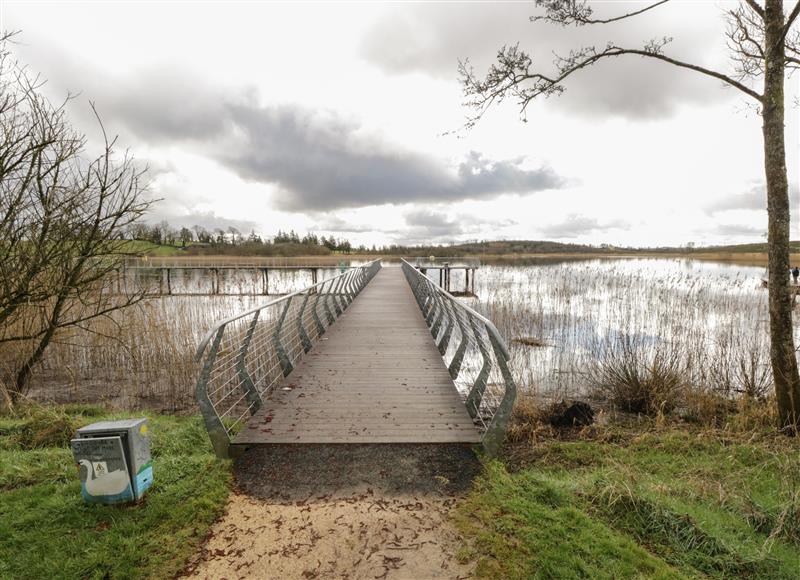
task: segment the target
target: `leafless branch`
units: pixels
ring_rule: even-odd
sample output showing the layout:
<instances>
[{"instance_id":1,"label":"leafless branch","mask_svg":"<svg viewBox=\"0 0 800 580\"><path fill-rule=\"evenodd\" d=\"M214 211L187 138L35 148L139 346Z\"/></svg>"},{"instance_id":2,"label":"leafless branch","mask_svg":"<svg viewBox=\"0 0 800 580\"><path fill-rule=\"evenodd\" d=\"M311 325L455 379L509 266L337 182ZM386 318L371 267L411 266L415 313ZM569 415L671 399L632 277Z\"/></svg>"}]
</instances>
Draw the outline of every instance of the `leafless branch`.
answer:
<instances>
[{"instance_id":1,"label":"leafless branch","mask_svg":"<svg viewBox=\"0 0 800 580\"><path fill-rule=\"evenodd\" d=\"M144 298L144 291L135 290L121 297L107 292L109 279L121 266L125 253L119 240L121 234L147 210L151 202L145 199L141 172L128 154L118 155L115 151L115 139L108 136L92 103L105 146L103 152L93 161L85 158L85 137L71 128L63 104L53 105L40 93L41 79L30 74L10 58L6 44L0 39L0 206L0 343L24 344L21 357L16 361L0 360L2 369L14 368L14 377L0 377L3 382L14 381L16 393L23 393L33 368L49 344L64 338L69 329L91 327L91 321L137 303Z\"/></svg>"},{"instance_id":2,"label":"leafless branch","mask_svg":"<svg viewBox=\"0 0 800 580\"><path fill-rule=\"evenodd\" d=\"M579 26L594 24L606 24L616 22L642 14L670 1L671 0L661 0L636 11L605 19L592 19L593 8L584 0L537 0L535 5L545 8L545 15L530 17L531 21L545 21L565 26L573 24Z\"/></svg>"}]
</instances>

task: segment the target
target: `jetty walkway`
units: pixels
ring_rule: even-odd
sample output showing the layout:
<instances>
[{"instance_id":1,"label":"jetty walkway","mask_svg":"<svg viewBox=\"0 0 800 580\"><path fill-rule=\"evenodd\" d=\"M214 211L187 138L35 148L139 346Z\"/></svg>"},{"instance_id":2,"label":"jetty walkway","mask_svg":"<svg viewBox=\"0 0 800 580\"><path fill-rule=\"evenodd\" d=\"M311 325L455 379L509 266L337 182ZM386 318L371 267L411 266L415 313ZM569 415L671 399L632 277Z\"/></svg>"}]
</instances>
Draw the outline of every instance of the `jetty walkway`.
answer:
<instances>
[{"instance_id":1,"label":"jetty walkway","mask_svg":"<svg viewBox=\"0 0 800 580\"><path fill-rule=\"evenodd\" d=\"M237 448L281 444L482 444L492 453L502 440L516 392L508 367L509 352L492 323L456 299L405 260L400 267L382 268L378 260L214 325L198 349L198 358L203 364L197 386L197 398L217 454L227 457Z\"/></svg>"}]
</instances>

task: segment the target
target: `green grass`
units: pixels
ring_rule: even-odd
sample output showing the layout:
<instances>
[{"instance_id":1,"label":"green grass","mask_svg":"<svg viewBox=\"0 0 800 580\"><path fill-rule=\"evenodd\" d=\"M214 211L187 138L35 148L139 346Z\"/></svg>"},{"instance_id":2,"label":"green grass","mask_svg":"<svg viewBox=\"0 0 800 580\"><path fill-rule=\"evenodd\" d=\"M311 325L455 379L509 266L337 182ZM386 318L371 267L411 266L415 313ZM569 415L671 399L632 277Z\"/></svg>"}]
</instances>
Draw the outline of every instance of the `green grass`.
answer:
<instances>
[{"instance_id":1,"label":"green grass","mask_svg":"<svg viewBox=\"0 0 800 580\"><path fill-rule=\"evenodd\" d=\"M212 522L221 514L230 488L231 474L229 463L215 458L200 420L196 417L172 417L140 412L115 416L91 406L69 406L36 410L23 416L0 418L0 578L172 578L196 551ZM61 434L66 423L69 431L93 421L146 415L150 421L154 467L154 484L140 504L128 506L86 505L81 498L79 478L66 439ZM42 425L55 423L60 426L52 433L42 433Z\"/></svg>"},{"instance_id":2,"label":"green grass","mask_svg":"<svg viewBox=\"0 0 800 580\"><path fill-rule=\"evenodd\" d=\"M149 242L141 240L130 240L125 242L122 248L124 252L133 253L141 255L160 257L182 255L186 252L178 245L159 245ZM193 244L189 243L187 248Z\"/></svg>"},{"instance_id":3,"label":"green grass","mask_svg":"<svg viewBox=\"0 0 800 580\"><path fill-rule=\"evenodd\" d=\"M540 440L523 461L516 460L514 473L499 461L490 462L471 495L458 511L455 522L468 541L461 554L464 559L477 559L478 577L530 578L729 577L762 578L797 578L800 574L800 443L782 438L730 439L720 434L692 433L677 428L647 433L616 442Z\"/></svg>"}]
</instances>

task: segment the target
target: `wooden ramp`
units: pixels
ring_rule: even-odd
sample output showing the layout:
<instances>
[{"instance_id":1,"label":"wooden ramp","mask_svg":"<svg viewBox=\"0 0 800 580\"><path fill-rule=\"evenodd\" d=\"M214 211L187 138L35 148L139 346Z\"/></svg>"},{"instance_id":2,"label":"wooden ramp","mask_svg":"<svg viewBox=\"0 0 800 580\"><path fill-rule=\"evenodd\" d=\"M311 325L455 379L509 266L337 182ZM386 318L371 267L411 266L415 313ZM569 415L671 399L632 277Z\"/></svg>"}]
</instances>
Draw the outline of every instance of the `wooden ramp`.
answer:
<instances>
[{"instance_id":1,"label":"wooden ramp","mask_svg":"<svg viewBox=\"0 0 800 580\"><path fill-rule=\"evenodd\" d=\"M354 301L343 315L305 356L290 375L276 389L233 441L234 445L349 443L478 443L481 439L450 377L401 269L384 267Z\"/></svg>"}]
</instances>

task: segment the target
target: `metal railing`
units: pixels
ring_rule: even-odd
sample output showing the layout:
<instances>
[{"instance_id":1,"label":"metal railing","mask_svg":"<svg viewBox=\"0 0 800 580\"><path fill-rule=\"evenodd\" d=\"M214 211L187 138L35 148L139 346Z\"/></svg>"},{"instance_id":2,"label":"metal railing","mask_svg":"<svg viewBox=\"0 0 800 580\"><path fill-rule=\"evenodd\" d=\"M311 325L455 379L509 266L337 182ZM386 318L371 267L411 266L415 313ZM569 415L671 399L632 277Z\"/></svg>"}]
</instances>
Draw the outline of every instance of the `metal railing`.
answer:
<instances>
[{"instance_id":1,"label":"metal railing","mask_svg":"<svg viewBox=\"0 0 800 580\"><path fill-rule=\"evenodd\" d=\"M402 260L403 271L429 327L438 349L447 364L449 373L461 393L469 415L483 431L483 446L489 454L494 454L504 439L516 395L516 387L508 365L510 355L505 342L492 322L464 304L440 287L406 260Z\"/></svg>"},{"instance_id":2,"label":"metal railing","mask_svg":"<svg viewBox=\"0 0 800 580\"><path fill-rule=\"evenodd\" d=\"M196 396L213 446L218 456L228 457L231 439L248 418L260 408L272 389L289 375L303 354L309 351L315 342L340 315L381 268L380 259L353 268L337 276L217 323L213 327L199 345L196 355L197 362L202 361L202 368L196 387Z\"/></svg>"}]
</instances>

